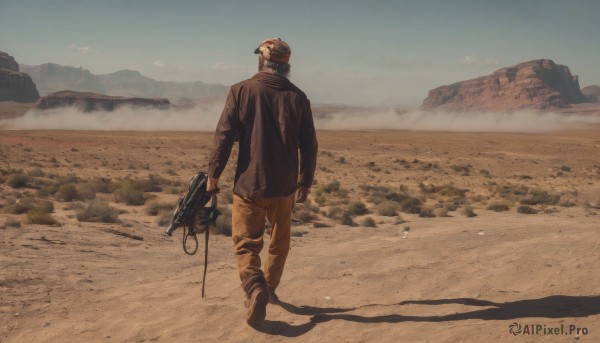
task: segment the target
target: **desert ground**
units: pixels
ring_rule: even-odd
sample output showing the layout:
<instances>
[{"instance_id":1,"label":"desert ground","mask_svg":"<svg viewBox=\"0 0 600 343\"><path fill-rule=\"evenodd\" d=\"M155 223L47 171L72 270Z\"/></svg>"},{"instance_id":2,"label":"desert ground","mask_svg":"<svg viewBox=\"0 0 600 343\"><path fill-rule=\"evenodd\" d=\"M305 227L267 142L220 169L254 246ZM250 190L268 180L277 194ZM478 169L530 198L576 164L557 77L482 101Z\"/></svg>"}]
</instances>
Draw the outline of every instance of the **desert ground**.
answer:
<instances>
[{"instance_id":1,"label":"desert ground","mask_svg":"<svg viewBox=\"0 0 600 343\"><path fill-rule=\"evenodd\" d=\"M222 180L221 207L225 213L210 239L206 297L200 298L203 253L188 257L181 249L181 231L168 238L163 233L174 205L192 175L206 169L212 134L197 132L11 131L0 131L0 342L13 342L531 342L600 341L600 126L533 134L382 131L319 131L320 150L316 177L309 203L296 207L291 250L278 294L282 304L268 306L267 321L256 329L245 325L243 298L228 235L227 211L230 201L235 152ZM532 326L564 329L562 336L540 334L514 338L508 328L514 322L524 330ZM573 326L580 330L567 334Z\"/></svg>"}]
</instances>

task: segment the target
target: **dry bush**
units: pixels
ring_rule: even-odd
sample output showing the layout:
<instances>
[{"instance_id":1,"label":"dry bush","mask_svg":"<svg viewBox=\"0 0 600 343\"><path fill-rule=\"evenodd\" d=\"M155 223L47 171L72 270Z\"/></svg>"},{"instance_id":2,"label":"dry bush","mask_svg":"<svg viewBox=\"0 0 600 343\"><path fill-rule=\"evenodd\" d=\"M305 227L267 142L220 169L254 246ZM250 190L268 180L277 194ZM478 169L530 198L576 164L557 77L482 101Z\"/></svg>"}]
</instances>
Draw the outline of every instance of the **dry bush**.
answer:
<instances>
[{"instance_id":1,"label":"dry bush","mask_svg":"<svg viewBox=\"0 0 600 343\"><path fill-rule=\"evenodd\" d=\"M341 216L340 218L340 222L342 225L355 226L356 226L356 224L353 219L353 216L346 211L344 211Z\"/></svg>"},{"instance_id":2,"label":"dry bush","mask_svg":"<svg viewBox=\"0 0 600 343\"><path fill-rule=\"evenodd\" d=\"M371 217L365 217L362 224L366 227L377 227L375 220Z\"/></svg>"},{"instance_id":3,"label":"dry bush","mask_svg":"<svg viewBox=\"0 0 600 343\"><path fill-rule=\"evenodd\" d=\"M363 215L368 213L368 210L366 206L362 201L358 200L350 202L347 206L346 211L350 216Z\"/></svg>"},{"instance_id":4,"label":"dry bush","mask_svg":"<svg viewBox=\"0 0 600 343\"><path fill-rule=\"evenodd\" d=\"M536 205L540 204L553 205L558 204L561 196L557 194L552 194L546 191L538 190L533 190L527 194L527 196L521 199L520 203L524 205Z\"/></svg>"},{"instance_id":5,"label":"dry bush","mask_svg":"<svg viewBox=\"0 0 600 343\"><path fill-rule=\"evenodd\" d=\"M54 207L51 201L44 200L36 198L23 198L13 204L6 207L4 209L5 212L11 214L21 214L25 213L34 208L41 208L46 212L51 213L54 211Z\"/></svg>"},{"instance_id":6,"label":"dry bush","mask_svg":"<svg viewBox=\"0 0 600 343\"><path fill-rule=\"evenodd\" d=\"M19 220L12 219L7 219L4 225L7 227L21 228L21 222L17 221Z\"/></svg>"},{"instance_id":7,"label":"dry bush","mask_svg":"<svg viewBox=\"0 0 600 343\"><path fill-rule=\"evenodd\" d=\"M333 206L329 208L327 212L327 217L336 220L341 218L344 212L342 208L335 206Z\"/></svg>"},{"instance_id":8,"label":"dry bush","mask_svg":"<svg viewBox=\"0 0 600 343\"><path fill-rule=\"evenodd\" d=\"M462 173L460 174L464 176L469 176L472 165L461 165L453 164L455 165L451 165L451 169L458 173Z\"/></svg>"},{"instance_id":9,"label":"dry bush","mask_svg":"<svg viewBox=\"0 0 600 343\"><path fill-rule=\"evenodd\" d=\"M83 198L79 193L76 187L76 184L70 183L66 184L64 184L59 187L55 195L57 196L60 201L70 202L74 200L83 200ZM94 195L95 197L95 192Z\"/></svg>"},{"instance_id":10,"label":"dry bush","mask_svg":"<svg viewBox=\"0 0 600 343\"><path fill-rule=\"evenodd\" d=\"M147 213L152 216L156 216L160 214L158 213L165 212L173 212L174 208L175 208L176 204L172 202L160 202L156 200L152 200L154 201L151 201L146 204L147 208Z\"/></svg>"},{"instance_id":11,"label":"dry bush","mask_svg":"<svg viewBox=\"0 0 600 343\"><path fill-rule=\"evenodd\" d=\"M131 179L123 179L119 181L111 184L112 192L114 196L116 201L123 202L128 205L133 206L143 205L147 199L147 197L143 189L138 188L136 187L140 185L136 185Z\"/></svg>"},{"instance_id":12,"label":"dry bush","mask_svg":"<svg viewBox=\"0 0 600 343\"><path fill-rule=\"evenodd\" d=\"M28 175L20 173L16 173L18 174L11 174L7 176L6 180L6 184L13 188L22 188L27 186L30 181L31 183L31 179Z\"/></svg>"},{"instance_id":13,"label":"dry bush","mask_svg":"<svg viewBox=\"0 0 600 343\"><path fill-rule=\"evenodd\" d=\"M34 168L36 169L29 170L27 173L29 176L34 177L43 177L45 176L45 172L42 169L38 168Z\"/></svg>"},{"instance_id":14,"label":"dry bush","mask_svg":"<svg viewBox=\"0 0 600 343\"><path fill-rule=\"evenodd\" d=\"M473 207L469 206L465 206L463 210L464 215L467 217L471 218L477 216L477 215L474 211Z\"/></svg>"},{"instance_id":15,"label":"dry bush","mask_svg":"<svg viewBox=\"0 0 600 343\"><path fill-rule=\"evenodd\" d=\"M430 218L434 218L435 216L434 209L430 207L422 207L419 213L419 217Z\"/></svg>"},{"instance_id":16,"label":"dry bush","mask_svg":"<svg viewBox=\"0 0 600 343\"><path fill-rule=\"evenodd\" d=\"M418 198L412 197L408 197L400 203L400 210L406 213L418 214L421 212L422 206L422 201Z\"/></svg>"},{"instance_id":17,"label":"dry bush","mask_svg":"<svg viewBox=\"0 0 600 343\"><path fill-rule=\"evenodd\" d=\"M114 208L110 206L107 202L99 200L94 200L85 208L77 211L76 216L77 220L81 222L92 222L115 223L119 223L120 221L118 218L118 211Z\"/></svg>"},{"instance_id":18,"label":"dry bush","mask_svg":"<svg viewBox=\"0 0 600 343\"><path fill-rule=\"evenodd\" d=\"M500 185L492 184L491 190L492 196L496 196L507 199L511 201L516 201L520 197L524 196L529 192L529 188L527 186L519 185L505 184L507 185Z\"/></svg>"},{"instance_id":19,"label":"dry bush","mask_svg":"<svg viewBox=\"0 0 600 343\"><path fill-rule=\"evenodd\" d=\"M51 211L48 211L48 207L44 206L37 206L28 210L26 216L28 222L32 224L51 225L57 224L56 220L50 215Z\"/></svg>"},{"instance_id":20,"label":"dry bush","mask_svg":"<svg viewBox=\"0 0 600 343\"><path fill-rule=\"evenodd\" d=\"M392 217L397 215L398 205L397 203L390 201L386 201L377 205L376 208L378 214L383 216Z\"/></svg>"},{"instance_id":21,"label":"dry bush","mask_svg":"<svg viewBox=\"0 0 600 343\"><path fill-rule=\"evenodd\" d=\"M224 207L221 211L221 215L217 219L215 225L211 229L211 233L220 234L227 236L232 236L232 223L231 212L228 207Z\"/></svg>"},{"instance_id":22,"label":"dry bush","mask_svg":"<svg viewBox=\"0 0 600 343\"><path fill-rule=\"evenodd\" d=\"M434 215L437 217L449 217L448 212L449 211L445 208L443 207L441 208L436 208L434 211Z\"/></svg>"},{"instance_id":23,"label":"dry bush","mask_svg":"<svg viewBox=\"0 0 600 343\"><path fill-rule=\"evenodd\" d=\"M518 213L527 214L537 214L538 212L538 210L530 206L526 205L522 205L516 208Z\"/></svg>"},{"instance_id":24,"label":"dry bush","mask_svg":"<svg viewBox=\"0 0 600 343\"><path fill-rule=\"evenodd\" d=\"M315 197L315 202L321 206L324 206L327 202L327 198L324 193L319 195Z\"/></svg>"},{"instance_id":25,"label":"dry bush","mask_svg":"<svg viewBox=\"0 0 600 343\"><path fill-rule=\"evenodd\" d=\"M512 206L512 204L506 201L494 201L487 206L487 210L491 210L497 212L502 212L510 210Z\"/></svg>"}]
</instances>

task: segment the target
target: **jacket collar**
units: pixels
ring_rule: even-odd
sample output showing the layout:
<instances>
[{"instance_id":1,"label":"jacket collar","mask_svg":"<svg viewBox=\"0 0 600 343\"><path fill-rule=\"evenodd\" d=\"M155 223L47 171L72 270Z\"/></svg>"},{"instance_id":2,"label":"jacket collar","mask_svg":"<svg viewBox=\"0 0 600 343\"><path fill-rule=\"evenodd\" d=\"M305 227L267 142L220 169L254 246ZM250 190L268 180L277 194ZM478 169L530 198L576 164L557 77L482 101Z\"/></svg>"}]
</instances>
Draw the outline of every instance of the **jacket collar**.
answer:
<instances>
[{"instance_id":1,"label":"jacket collar","mask_svg":"<svg viewBox=\"0 0 600 343\"><path fill-rule=\"evenodd\" d=\"M267 72L259 72L253 76L252 79L261 82L268 86L279 89L288 88L290 85L290 81L284 76Z\"/></svg>"}]
</instances>

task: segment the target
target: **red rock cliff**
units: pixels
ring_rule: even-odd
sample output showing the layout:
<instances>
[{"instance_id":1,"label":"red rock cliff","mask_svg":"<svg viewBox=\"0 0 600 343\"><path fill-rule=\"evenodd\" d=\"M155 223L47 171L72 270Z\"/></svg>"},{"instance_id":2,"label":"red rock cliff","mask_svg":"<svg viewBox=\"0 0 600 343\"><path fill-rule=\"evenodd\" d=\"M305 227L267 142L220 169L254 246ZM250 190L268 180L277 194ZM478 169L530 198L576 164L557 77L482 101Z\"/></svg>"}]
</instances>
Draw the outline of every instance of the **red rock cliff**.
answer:
<instances>
[{"instance_id":1,"label":"red rock cliff","mask_svg":"<svg viewBox=\"0 0 600 343\"><path fill-rule=\"evenodd\" d=\"M577 76L573 76L567 66L555 64L552 60L544 59L537 59L510 67L497 70L493 74L436 88L429 91L429 95L423 102L423 109L440 109L454 111L469 111L480 110L497 111L523 109L542 109L555 107L560 108L568 107L569 105L588 101L581 92Z\"/></svg>"},{"instance_id":2,"label":"red rock cliff","mask_svg":"<svg viewBox=\"0 0 600 343\"><path fill-rule=\"evenodd\" d=\"M20 71L17 63L13 57L4 52L0 52L0 101L32 102L34 102L39 98L39 94L34 83L29 75Z\"/></svg>"},{"instance_id":3,"label":"red rock cliff","mask_svg":"<svg viewBox=\"0 0 600 343\"><path fill-rule=\"evenodd\" d=\"M61 91L47 95L41 98L36 107L43 110L64 107L76 107L86 112L101 110L106 111L112 111L118 107L127 105L133 107L148 107L152 108L165 109L169 108L170 104L169 100L165 98L160 99L140 98L135 98L111 96L88 92Z\"/></svg>"}]
</instances>

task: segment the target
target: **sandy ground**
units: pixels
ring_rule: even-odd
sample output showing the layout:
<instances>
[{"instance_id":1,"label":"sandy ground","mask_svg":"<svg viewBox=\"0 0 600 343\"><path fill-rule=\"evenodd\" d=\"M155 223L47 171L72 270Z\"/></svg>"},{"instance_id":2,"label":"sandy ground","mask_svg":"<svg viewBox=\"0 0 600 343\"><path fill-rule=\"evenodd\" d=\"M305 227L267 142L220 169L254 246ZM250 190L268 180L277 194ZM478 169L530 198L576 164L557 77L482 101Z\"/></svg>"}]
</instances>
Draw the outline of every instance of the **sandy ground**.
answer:
<instances>
[{"instance_id":1,"label":"sandy ground","mask_svg":"<svg viewBox=\"0 0 600 343\"><path fill-rule=\"evenodd\" d=\"M541 134L504 134L404 132L321 132L316 188L336 179L348 190L350 199L366 199L357 185L405 186L417 195L419 182L438 185L450 183L465 189L478 216L469 219L458 210L449 213L450 217L428 218L402 213L403 225L395 218L378 216L373 204L367 203L378 227L354 227L340 225L322 215L318 220L333 227L314 228L310 223L294 227L292 247L279 292L282 304L269 306L266 324L254 329L244 323L243 297L228 236L211 236L206 299L200 297L203 255L187 256L181 250L179 233L168 239L154 217L146 215L143 206L131 207L121 216L122 224L78 223L67 203L55 201L55 217L63 226L28 225L21 216L0 213L0 342L278 342L282 341L315 342L565 342L577 340L593 342L600 341L600 209L600 127ZM211 135L207 133L167 133L24 131L1 131L0 142L2 168L40 169L59 174L77 173L81 178L140 176L155 173L184 182L196 171L205 168ZM525 185L560 193L571 205L540 206L541 214L527 215L515 212L516 205L504 213L485 210L492 198L491 185ZM575 326L588 333L513 337L508 328L512 323L550 328ZM27 195L35 190L15 189L0 183L3 196ZM138 240L112 234L108 228L144 237ZM469 175L453 171L452 165L470 165ZM24 222L20 228L1 225L10 219ZM178 195L165 193L156 195L173 202ZM224 186L231 178L232 162L224 175ZM404 239L402 229L409 224L408 238Z\"/></svg>"}]
</instances>

